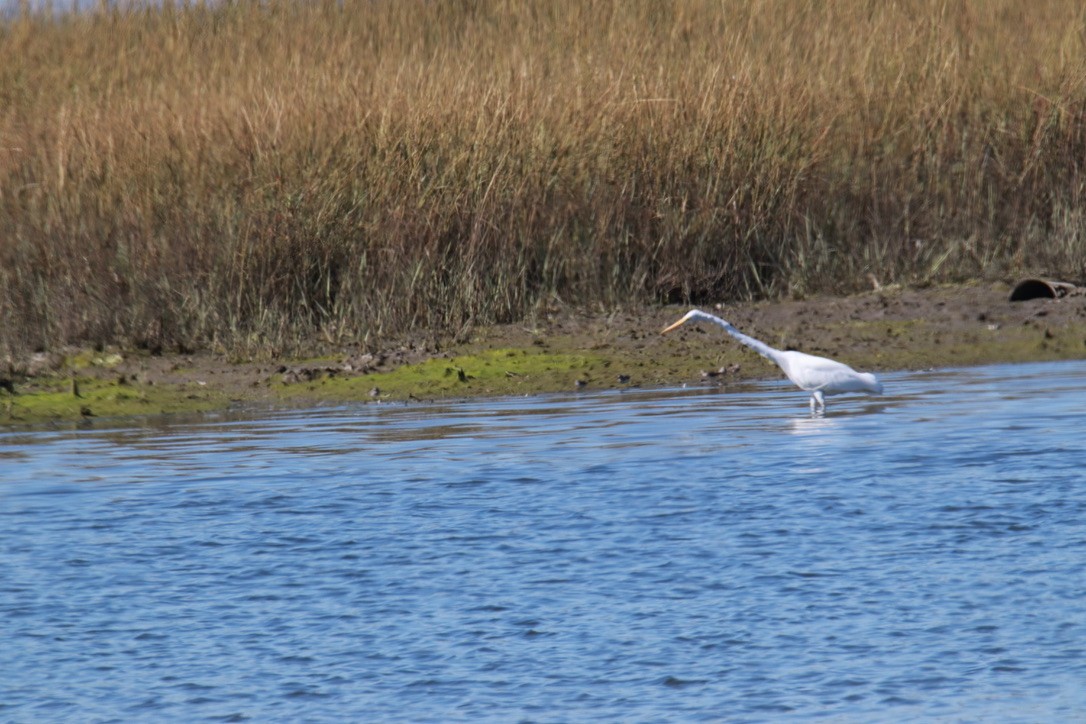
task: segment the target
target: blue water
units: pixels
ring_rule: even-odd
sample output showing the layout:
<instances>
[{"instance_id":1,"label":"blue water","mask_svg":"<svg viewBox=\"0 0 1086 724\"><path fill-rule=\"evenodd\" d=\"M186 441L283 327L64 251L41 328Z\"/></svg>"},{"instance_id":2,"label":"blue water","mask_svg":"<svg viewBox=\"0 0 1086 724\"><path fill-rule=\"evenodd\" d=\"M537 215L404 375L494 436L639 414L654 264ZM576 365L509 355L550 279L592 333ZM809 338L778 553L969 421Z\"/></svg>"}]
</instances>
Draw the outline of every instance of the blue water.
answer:
<instances>
[{"instance_id":1,"label":"blue water","mask_svg":"<svg viewBox=\"0 0 1086 724\"><path fill-rule=\"evenodd\" d=\"M826 417L810 418L805 395L776 382L727 393L701 389L592 394L434 405L371 405L259 416L207 418L197 424L0 433L0 721L133 720L484 721L841 720L1062 721L1086 718L1086 362L888 374L886 397L832 398Z\"/></svg>"}]
</instances>

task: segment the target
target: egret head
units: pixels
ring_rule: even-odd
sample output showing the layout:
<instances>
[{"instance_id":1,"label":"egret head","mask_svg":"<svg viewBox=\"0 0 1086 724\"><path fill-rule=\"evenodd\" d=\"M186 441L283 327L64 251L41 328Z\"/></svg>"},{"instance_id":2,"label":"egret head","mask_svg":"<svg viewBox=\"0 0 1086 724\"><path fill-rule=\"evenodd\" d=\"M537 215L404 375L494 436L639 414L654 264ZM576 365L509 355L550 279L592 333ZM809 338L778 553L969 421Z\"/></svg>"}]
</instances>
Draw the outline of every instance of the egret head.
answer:
<instances>
[{"instance_id":1,"label":"egret head","mask_svg":"<svg viewBox=\"0 0 1086 724\"><path fill-rule=\"evenodd\" d=\"M696 309L692 309L680 319L662 330L661 334L665 334L676 329L692 319L697 319L702 313Z\"/></svg>"},{"instance_id":2,"label":"egret head","mask_svg":"<svg viewBox=\"0 0 1086 724\"><path fill-rule=\"evenodd\" d=\"M859 373L858 376L865 386L866 390L868 393L881 395L883 392L883 385L873 373Z\"/></svg>"}]
</instances>

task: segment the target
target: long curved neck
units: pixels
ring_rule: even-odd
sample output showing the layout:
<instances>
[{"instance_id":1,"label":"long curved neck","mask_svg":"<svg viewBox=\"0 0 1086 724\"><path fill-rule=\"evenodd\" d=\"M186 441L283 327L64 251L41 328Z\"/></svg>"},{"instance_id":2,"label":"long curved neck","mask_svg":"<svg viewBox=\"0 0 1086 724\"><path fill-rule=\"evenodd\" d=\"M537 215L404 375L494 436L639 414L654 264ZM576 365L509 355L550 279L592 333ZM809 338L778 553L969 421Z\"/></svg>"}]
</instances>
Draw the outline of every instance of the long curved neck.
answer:
<instances>
[{"instance_id":1,"label":"long curved neck","mask_svg":"<svg viewBox=\"0 0 1086 724\"><path fill-rule=\"evenodd\" d=\"M759 340L744 334L727 321L714 315L696 309L693 317L703 321L711 322L721 327L732 337L742 344L748 347L767 359L782 366L783 353Z\"/></svg>"}]
</instances>

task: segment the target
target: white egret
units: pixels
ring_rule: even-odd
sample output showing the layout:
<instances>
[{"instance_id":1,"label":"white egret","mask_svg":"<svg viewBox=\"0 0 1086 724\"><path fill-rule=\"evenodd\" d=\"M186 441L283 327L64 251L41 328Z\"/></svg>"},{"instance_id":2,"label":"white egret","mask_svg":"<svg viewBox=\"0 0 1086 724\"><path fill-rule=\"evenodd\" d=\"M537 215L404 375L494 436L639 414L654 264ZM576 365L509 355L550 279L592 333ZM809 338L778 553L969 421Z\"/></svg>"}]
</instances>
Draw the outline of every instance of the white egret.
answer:
<instances>
[{"instance_id":1,"label":"white egret","mask_svg":"<svg viewBox=\"0 0 1086 724\"><path fill-rule=\"evenodd\" d=\"M810 405L812 412L825 409L824 396L850 392L883 393L883 387L874 374L858 372L841 362L796 351L779 350L742 333L726 320L694 308L675 323L664 329L661 333L667 333L691 321L705 321L717 324L738 341L779 366L786 376L801 389L811 393Z\"/></svg>"}]
</instances>

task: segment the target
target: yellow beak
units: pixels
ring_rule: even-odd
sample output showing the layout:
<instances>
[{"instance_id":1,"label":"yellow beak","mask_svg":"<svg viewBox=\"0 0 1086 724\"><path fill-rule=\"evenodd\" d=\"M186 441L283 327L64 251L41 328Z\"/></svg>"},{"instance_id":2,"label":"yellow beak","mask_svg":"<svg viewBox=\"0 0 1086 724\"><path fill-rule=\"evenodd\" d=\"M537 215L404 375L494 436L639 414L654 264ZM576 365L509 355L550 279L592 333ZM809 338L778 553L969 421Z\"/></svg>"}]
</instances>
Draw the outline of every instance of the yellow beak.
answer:
<instances>
[{"instance_id":1,"label":"yellow beak","mask_svg":"<svg viewBox=\"0 0 1086 724\"><path fill-rule=\"evenodd\" d=\"M661 334L665 334L674 330L682 325L688 320L684 317L662 330Z\"/></svg>"}]
</instances>

